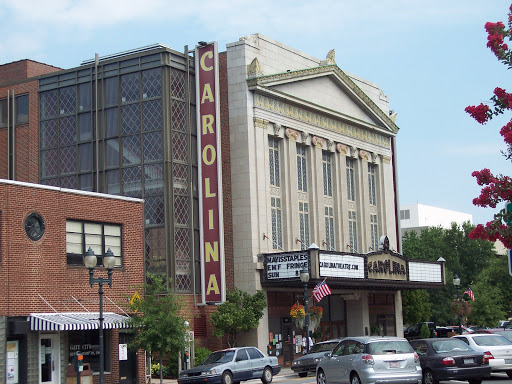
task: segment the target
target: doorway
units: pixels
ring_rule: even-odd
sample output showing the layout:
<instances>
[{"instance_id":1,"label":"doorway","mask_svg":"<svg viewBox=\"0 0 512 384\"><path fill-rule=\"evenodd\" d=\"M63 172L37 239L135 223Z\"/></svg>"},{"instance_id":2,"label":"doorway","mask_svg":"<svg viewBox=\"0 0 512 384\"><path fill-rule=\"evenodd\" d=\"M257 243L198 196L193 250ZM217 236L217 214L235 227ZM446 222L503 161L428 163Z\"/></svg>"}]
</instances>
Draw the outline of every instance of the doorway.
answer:
<instances>
[{"instance_id":1,"label":"doorway","mask_svg":"<svg viewBox=\"0 0 512 384\"><path fill-rule=\"evenodd\" d=\"M39 384L56 384L60 383L60 334L47 334L45 335L40 335L39 348Z\"/></svg>"}]
</instances>

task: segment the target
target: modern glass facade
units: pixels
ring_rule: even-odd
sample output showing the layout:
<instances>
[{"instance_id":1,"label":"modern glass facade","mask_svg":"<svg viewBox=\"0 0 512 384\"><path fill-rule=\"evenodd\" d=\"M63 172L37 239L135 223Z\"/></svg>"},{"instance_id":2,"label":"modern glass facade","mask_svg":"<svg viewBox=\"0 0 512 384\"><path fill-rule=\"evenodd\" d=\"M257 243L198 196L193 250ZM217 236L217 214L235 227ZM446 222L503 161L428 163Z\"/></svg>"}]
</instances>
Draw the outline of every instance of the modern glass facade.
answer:
<instances>
[{"instance_id":1,"label":"modern glass facade","mask_svg":"<svg viewBox=\"0 0 512 384\"><path fill-rule=\"evenodd\" d=\"M145 199L145 259L146 273L165 274L170 277L175 291L186 293L195 291L194 286L199 277L197 174L193 58L160 45L100 59L97 66L93 59L80 67L43 77L39 82L40 104L40 179L42 184Z\"/></svg>"}]
</instances>

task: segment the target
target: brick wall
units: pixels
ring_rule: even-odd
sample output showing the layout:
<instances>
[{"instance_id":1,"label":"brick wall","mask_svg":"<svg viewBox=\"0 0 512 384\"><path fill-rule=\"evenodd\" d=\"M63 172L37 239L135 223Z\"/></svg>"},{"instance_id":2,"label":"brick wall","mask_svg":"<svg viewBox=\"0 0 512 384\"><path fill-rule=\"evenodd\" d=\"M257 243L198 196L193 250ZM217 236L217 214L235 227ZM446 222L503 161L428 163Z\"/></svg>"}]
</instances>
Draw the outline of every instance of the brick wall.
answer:
<instances>
[{"instance_id":1,"label":"brick wall","mask_svg":"<svg viewBox=\"0 0 512 384\"><path fill-rule=\"evenodd\" d=\"M30 81L8 86L0 87L0 99L6 98L8 91L11 96L13 91L16 96L24 94L28 94L29 98L29 120L28 124L24 124L16 125L15 135L16 139L16 156L15 160L16 174L15 180L28 182L37 183L39 179L38 153L39 147L38 135L39 117L38 84L37 80ZM0 128L0 178L8 179L8 127Z\"/></svg>"},{"instance_id":2,"label":"brick wall","mask_svg":"<svg viewBox=\"0 0 512 384\"><path fill-rule=\"evenodd\" d=\"M17 82L25 80L29 78L46 74L61 70L60 68L30 60L24 60L18 61L6 64L0 66L0 85L3 84Z\"/></svg>"}]
</instances>

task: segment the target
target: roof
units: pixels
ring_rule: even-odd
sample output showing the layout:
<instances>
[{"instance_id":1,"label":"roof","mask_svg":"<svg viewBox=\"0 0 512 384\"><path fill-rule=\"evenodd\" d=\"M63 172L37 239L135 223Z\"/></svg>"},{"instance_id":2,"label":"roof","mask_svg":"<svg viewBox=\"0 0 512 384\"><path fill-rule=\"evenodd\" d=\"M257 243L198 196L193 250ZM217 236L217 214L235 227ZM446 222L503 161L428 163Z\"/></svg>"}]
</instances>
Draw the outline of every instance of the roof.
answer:
<instances>
[{"instance_id":1,"label":"roof","mask_svg":"<svg viewBox=\"0 0 512 384\"><path fill-rule=\"evenodd\" d=\"M82 330L90 330L99 329L99 312L63 312L61 313L33 313L29 315L27 319L30 323L30 331L59 331ZM129 328L129 317L106 311L103 315L103 329L124 328Z\"/></svg>"}]
</instances>

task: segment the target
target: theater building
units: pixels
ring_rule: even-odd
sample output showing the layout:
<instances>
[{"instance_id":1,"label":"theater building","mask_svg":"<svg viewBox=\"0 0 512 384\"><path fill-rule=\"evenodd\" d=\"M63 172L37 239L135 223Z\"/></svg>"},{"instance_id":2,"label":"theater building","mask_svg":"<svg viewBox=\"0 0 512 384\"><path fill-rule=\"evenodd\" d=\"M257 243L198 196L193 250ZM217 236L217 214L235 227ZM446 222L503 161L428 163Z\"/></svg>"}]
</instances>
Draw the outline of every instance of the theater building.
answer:
<instances>
[{"instance_id":1,"label":"theater building","mask_svg":"<svg viewBox=\"0 0 512 384\"><path fill-rule=\"evenodd\" d=\"M430 288L444 285L442 263L414 263L400 254L398 224L396 153L397 126L386 95L376 84L344 72L336 63L334 50L327 52L325 59L318 59L262 35L254 34L227 45L227 68L231 157L231 191L232 195L234 278L236 287L249 292L265 289L268 302L267 312L257 332L247 336L245 342L269 349L270 353L278 355L281 363L287 365L299 351L304 328L296 325L289 313L293 304L303 304L304 286L300 279L300 271L306 269L310 277L306 285L309 306L313 306L312 289L324 279L333 293L315 304L323 309L322 318L313 330L316 341L344 336L372 334L402 335L401 290L411 288Z\"/></svg>"},{"instance_id":2,"label":"theater building","mask_svg":"<svg viewBox=\"0 0 512 384\"><path fill-rule=\"evenodd\" d=\"M85 365L95 372L93 379L98 381L99 359L99 304L98 285L89 286L89 271L84 267L82 256L90 247L99 258L98 265L95 269L95 277L108 277L101 258L110 249L117 261L112 276L112 288L105 283L103 298L105 383L120 383L129 384L144 381L144 352L131 352L126 347L130 340L130 331L127 326L128 315L125 304L143 282L143 201L139 199L57 188L1 179L0 184L0 290L0 374L3 383L37 383L60 384L64 382L76 382L76 376L71 376L74 354L79 351L83 354Z\"/></svg>"}]
</instances>

